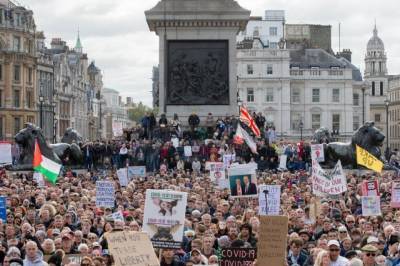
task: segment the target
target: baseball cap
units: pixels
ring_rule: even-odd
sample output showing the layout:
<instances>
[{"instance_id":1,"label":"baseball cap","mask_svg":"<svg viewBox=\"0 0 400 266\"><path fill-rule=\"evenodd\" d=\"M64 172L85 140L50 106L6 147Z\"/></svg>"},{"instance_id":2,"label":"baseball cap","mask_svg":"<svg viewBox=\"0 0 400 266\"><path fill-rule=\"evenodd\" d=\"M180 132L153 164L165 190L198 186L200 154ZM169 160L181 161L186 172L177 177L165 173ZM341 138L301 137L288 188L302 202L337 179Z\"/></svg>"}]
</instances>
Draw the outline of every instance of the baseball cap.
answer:
<instances>
[{"instance_id":1,"label":"baseball cap","mask_svg":"<svg viewBox=\"0 0 400 266\"><path fill-rule=\"evenodd\" d=\"M328 247L332 245L339 247L340 247L340 245L338 241L336 240L329 240L327 246L328 244Z\"/></svg>"}]
</instances>

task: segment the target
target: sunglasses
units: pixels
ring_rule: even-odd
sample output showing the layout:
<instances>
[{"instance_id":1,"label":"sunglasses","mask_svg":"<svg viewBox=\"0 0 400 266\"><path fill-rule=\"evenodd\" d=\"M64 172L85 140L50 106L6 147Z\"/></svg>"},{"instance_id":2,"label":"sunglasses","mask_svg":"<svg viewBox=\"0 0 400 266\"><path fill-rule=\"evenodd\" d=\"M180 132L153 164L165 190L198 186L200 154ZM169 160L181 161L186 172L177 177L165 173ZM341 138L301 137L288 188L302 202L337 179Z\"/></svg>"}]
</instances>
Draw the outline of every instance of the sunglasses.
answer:
<instances>
[{"instance_id":1,"label":"sunglasses","mask_svg":"<svg viewBox=\"0 0 400 266\"><path fill-rule=\"evenodd\" d=\"M376 255L375 253L366 253L365 255L368 257L372 256L373 257L377 256Z\"/></svg>"},{"instance_id":2,"label":"sunglasses","mask_svg":"<svg viewBox=\"0 0 400 266\"><path fill-rule=\"evenodd\" d=\"M328 249L332 252L339 252L341 250L337 249Z\"/></svg>"}]
</instances>

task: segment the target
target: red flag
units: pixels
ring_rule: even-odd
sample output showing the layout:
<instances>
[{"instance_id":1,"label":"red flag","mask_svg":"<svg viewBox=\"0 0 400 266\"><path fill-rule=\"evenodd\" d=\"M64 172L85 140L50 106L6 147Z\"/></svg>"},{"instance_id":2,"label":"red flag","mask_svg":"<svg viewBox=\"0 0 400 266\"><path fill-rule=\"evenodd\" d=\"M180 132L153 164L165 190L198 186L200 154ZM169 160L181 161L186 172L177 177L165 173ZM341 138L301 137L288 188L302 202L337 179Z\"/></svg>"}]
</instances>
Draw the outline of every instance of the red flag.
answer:
<instances>
[{"instance_id":1,"label":"red flag","mask_svg":"<svg viewBox=\"0 0 400 266\"><path fill-rule=\"evenodd\" d=\"M36 139L35 141L34 155L33 162L33 168L38 167L42 162L42 156L40 148Z\"/></svg>"},{"instance_id":2,"label":"red flag","mask_svg":"<svg viewBox=\"0 0 400 266\"><path fill-rule=\"evenodd\" d=\"M240 107L240 120L246 124L254 133L257 137L260 137L260 131L253 118L249 113L246 108L242 107Z\"/></svg>"}]
</instances>

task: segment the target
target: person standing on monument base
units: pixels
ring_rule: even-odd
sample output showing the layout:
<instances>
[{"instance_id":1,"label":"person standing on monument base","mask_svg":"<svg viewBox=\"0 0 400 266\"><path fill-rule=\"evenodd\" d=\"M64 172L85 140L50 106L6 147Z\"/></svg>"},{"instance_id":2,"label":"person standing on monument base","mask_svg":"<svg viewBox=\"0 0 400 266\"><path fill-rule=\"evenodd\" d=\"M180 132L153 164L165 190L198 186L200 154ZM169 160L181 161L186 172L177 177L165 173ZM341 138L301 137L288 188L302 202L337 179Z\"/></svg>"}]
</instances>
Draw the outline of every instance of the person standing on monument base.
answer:
<instances>
[{"instance_id":1,"label":"person standing on monument base","mask_svg":"<svg viewBox=\"0 0 400 266\"><path fill-rule=\"evenodd\" d=\"M195 115L194 111L189 117L188 119L188 123L190 127L191 134L191 138L194 139L195 139L195 131L196 127L198 127L200 123L200 119L196 113Z\"/></svg>"}]
</instances>

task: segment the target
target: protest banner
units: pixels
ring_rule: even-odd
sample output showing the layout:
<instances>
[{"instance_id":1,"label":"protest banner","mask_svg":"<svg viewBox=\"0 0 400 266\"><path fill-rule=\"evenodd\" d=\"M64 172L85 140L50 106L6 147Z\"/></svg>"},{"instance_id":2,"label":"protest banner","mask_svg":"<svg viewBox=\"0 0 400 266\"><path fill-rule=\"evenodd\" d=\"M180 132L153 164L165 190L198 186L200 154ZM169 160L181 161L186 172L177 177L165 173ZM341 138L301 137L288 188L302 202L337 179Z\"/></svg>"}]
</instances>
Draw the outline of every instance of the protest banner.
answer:
<instances>
[{"instance_id":1,"label":"protest banner","mask_svg":"<svg viewBox=\"0 0 400 266\"><path fill-rule=\"evenodd\" d=\"M382 161L375 157L367 151L357 145L356 146L356 150L357 164L364 166L369 169L373 170L380 173L382 171L383 165Z\"/></svg>"},{"instance_id":2,"label":"protest banner","mask_svg":"<svg viewBox=\"0 0 400 266\"><path fill-rule=\"evenodd\" d=\"M63 257L62 261L62 265L67 265L72 264L77 265L81 265L81 262L83 258L83 255L81 254L67 254Z\"/></svg>"},{"instance_id":3,"label":"protest banner","mask_svg":"<svg viewBox=\"0 0 400 266\"><path fill-rule=\"evenodd\" d=\"M105 235L107 241L110 254L114 257L115 266L126 266L130 265L143 266L158 266L160 265L151 243L147 234L142 232L122 231L118 231L116 232L112 232Z\"/></svg>"},{"instance_id":4,"label":"protest banner","mask_svg":"<svg viewBox=\"0 0 400 266\"><path fill-rule=\"evenodd\" d=\"M242 164L238 165L233 165L228 169L229 183L230 191L232 197L253 197L258 195L257 185L256 170L256 165L252 164Z\"/></svg>"},{"instance_id":5,"label":"protest banner","mask_svg":"<svg viewBox=\"0 0 400 266\"><path fill-rule=\"evenodd\" d=\"M283 154L281 154L279 159L280 161L279 165L279 169L283 169L283 170L287 169L287 155Z\"/></svg>"},{"instance_id":6,"label":"protest banner","mask_svg":"<svg viewBox=\"0 0 400 266\"><path fill-rule=\"evenodd\" d=\"M210 162L209 166L210 168L210 177L211 181L216 181L218 184L218 180L222 178L225 179L225 171L224 164L221 162Z\"/></svg>"},{"instance_id":7,"label":"protest banner","mask_svg":"<svg viewBox=\"0 0 400 266\"><path fill-rule=\"evenodd\" d=\"M117 174L119 181L119 182L122 187L126 187L128 184L128 169L126 168L121 168L117 170Z\"/></svg>"},{"instance_id":8,"label":"protest banner","mask_svg":"<svg viewBox=\"0 0 400 266\"><path fill-rule=\"evenodd\" d=\"M129 181L133 179L131 178L138 177L146 177L146 167L144 166L129 166L128 169L128 179Z\"/></svg>"},{"instance_id":9,"label":"protest banner","mask_svg":"<svg viewBox=\"0 0 400 266\"><path fill-rule=\"evenodd\" d=\"M259 215L279 215L280 213L280 202L281 186L279 185L263 185L259 186Z\"/></svg>"},{"instance_id":10,"label":"protest banner","mask_svg":"<svg viewBox=\"0 0 400 266\"><path fill-rule=\"evenodd\" d=\"M374 216L381 215L380 198L379 196L361 196L362 210L362 215L365 216Z\"/></svg>"},{"instance_id":11,"label":"protest banner","mask_svg":"<svg viewBox=\"0 0 400 266\"><path fill-rule=\"evenodd\" d=\"M252 264L257 257L257 249L255 248L222 248L221 253L221 259L220 266L242 265L252 265Z\"/></svg>"},{"instance_id":12,"label":"protest banner","mask_svg":"<svg viewBox=\"0 0 400 266\"><path fill-rule=\"evenodd\" d=\"M184 156L187 157L191 157L192 155L192 147L190 146L184 146Z\"/></svg>"},{"instance_id":13,"label":"protest banner","mask_svg":"<svg viewBox=\"0 0 400 266\"><path fill-rule=\"evenodd\" d=\"M362 195L365 196L380 196L379 193L379 188L378 181L376 180L369 180L371 181L364 180L362 184Z\"/></svg>"},{"instance_id":14,"label":"protest banner","mask_svg":"<svg viewBox=\"0 0 400 266\"><path fill-rule=\"evenodd\" d=\"M346 191L347 191L347 183L346 176L342 168L340 160L338 161L333 170L329 172L321 168L321 167L317 161L313 160L312 163L312 183L313 193L318 196L334 195L338 195Z\"/></svg>"},{"instance_id":15,"label":"protest banner","mask_svg":"<svg viewBox=\"0 0 400 266\"><path fill-rule=\"evenodd\" d=\"M314 144L312 145L311 146L311 159L320 162L324 162L325 158L324 157L324 145L322 144Z\"/></svg>"},{"instance_id":16,"label":"protest banner","mask_svg":"<svg viewBox=\"0 0 400 266\"><path fill-rule=\"evenodd\" d=\"M33 180L35 180L38 185L39 188L43 188L46 187L45 181L43 177L42 173L38 172L34 172L33 175Z\"/></svg>"},{"instance_id":17,"label":"protest banner","mask_svg":"<svg viewBox=\"0 0 400 266\"><path fill-rule=\"evenodd\" d=\"M96 206L99 207L108 207L113 208L114 206L115 197L114 190L114 183L110 181L97 181L96 184Z\"/></svg>"},{"instance_id":18,"label":"protest banner","mask_svg":"<svg viewBox=\"0 0 400 266\"><path fill-rule=\"evenodd\" d=\"M286 251L287 245L288 223L288 216L260 216L260 221L261 223L259 231L259 235L257 257L257 265L267 265L282 266L286 265Z\"/></svg>"},{"instance_id":19,"label":"protest banner","mask_svg":"<svg viewBox=\"0 0 400 266\"><path fill-rule=\"evenodd\" d=\"M122 122L117 121L113 121L112 124L112 128L113 136L116 137L121 137L123 134L123 127Z\"/></svg>"},{"instance_id":20,"label":"protest banner","mask_svg":"<svg viewBox=\"0 0 400 266\"><path fill-rule=\"evenodd\" d=\"M394 208L400 208L400 181L393 181L392 185L391 194L391 207Z\"/></svg>"},{"instance_id":21,"label":"protest banner","mask_svg":"<svg viewBox=\"0 0 400 266\"><path fill-rule=\"evenodd\" d=\"M9 165L7 164L12 164L12 160L11 145L9 142L0 142L0 164Z\"/></svg>"},{"instance_id":22,"label":"protest banner","mask_svg":"<svg viewBox=\"0 0 400 266\"><path fill-rule=\"evenodd\" d=\"M143 230L148 233L155 248L180 248L183 236L185 213L187 202L187 193L174 191L160 190L154 190L148 189L146 192L143 226Z\"/></svg>"},{"instance_id":23,"label":"protest banner","mask_svg":"<svg viewBox=\"0 0 400 266\"><path fill-rule=\"evenodd\" d=\"M6 201L6 197L4 196L0 196L0 218L3 222L4 224L6 221L7 215L6 211L7 211Z\"/></svg>"}]
</instances>

